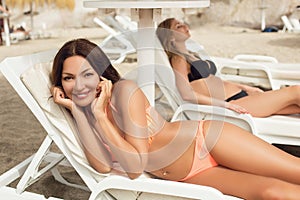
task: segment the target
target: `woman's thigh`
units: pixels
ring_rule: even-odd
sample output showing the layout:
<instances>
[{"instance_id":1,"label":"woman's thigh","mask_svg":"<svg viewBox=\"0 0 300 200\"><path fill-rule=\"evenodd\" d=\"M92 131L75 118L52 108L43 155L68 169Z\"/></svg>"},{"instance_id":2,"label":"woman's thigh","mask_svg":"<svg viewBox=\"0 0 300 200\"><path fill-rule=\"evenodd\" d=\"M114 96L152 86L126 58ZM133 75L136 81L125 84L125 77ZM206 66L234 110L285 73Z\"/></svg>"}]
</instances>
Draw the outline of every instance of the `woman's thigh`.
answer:
<instances>
[{"instance_id":1,"label":"woman's thigh","mask_svg":"<svg viewBox=\"0 0 300 200\"><path fill-rule=\"evenodd\" d=\"M285 89L269 91L261 93L258 93L254 95L250 95L236 100L231 101L231 103L234 103L239 105L247 109L253 116L258 117L266 117L275 114L295 114L300 112L300 108L297 104L297 97L296 99L294 95L295 95L294 88L283 88Z\"/></svg>"},{"instance_id":2,"label":"woman's thigh","mask_svg":"<svg viewBox=\"0 0 300 200\"><path fill-rule=\"evenodd\" d=\"M217 189L224 194L233 196L245 199L253 199L257 200L262 199L268 199L275 196L285 198L283 199L288 199L287 196L296 197L300 194L300 186L296 185L273 178L261 176L233 170L219 166L218 167L214 167L200 173L185 181L185 182L190 183L201 185L209 186Z\"/></svg>"}]
</instances>

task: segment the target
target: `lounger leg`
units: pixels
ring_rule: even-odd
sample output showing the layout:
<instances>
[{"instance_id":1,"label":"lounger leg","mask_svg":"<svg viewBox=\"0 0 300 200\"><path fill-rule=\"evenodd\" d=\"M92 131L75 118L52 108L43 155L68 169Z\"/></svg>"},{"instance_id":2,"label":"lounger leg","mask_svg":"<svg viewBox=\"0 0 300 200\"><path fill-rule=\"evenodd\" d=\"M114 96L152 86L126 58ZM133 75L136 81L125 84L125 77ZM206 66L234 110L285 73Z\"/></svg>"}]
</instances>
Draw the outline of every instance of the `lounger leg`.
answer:
<instances>
[{"instance_id":1,"label":"lounger leg","mask_svg":"<svg viewBox=\"0 0 300 200\"><path fill-rule=\"evenodd\" d=\"M6 186L8 185L23 175L25 171L30 163L33 157L33 155L31 156L6 172L0 176L0 187Z\"/></svg>"},{"instance_id":2,"label":"lounger leg","mask_svg":"<svg viewBox=\"0 0 300 200\"><path fill-rule=\"evenodd\" d=\"M18 194L22 193L26 188L38 180L41 175L45 173L50 169L51 169L61 162L64 158L64 156L62 155L58 157L45 167L42 170L38 171L40 165L49 151L50 145L51 147L52 139L48 136L47 135L42 144L37 152L34 156L31 162L28 167L24 173L17 186L17 190L16 190Z\"/></svg>"},{"instance_id":3,"label":"lounger leg","mask_svg":"<svg viewBox=\"0 0 300 200\"><path fill-rule=\"evenodd\" d=\"M56 180L61 183L67 185L71 187L78 188L86 191L90 191L91 190L87 187L86 186L73 183L68 182L61 174L58 170L56 166L55 169L54 167L51 171L55 179Z\"/></svg>"}]
</instances>

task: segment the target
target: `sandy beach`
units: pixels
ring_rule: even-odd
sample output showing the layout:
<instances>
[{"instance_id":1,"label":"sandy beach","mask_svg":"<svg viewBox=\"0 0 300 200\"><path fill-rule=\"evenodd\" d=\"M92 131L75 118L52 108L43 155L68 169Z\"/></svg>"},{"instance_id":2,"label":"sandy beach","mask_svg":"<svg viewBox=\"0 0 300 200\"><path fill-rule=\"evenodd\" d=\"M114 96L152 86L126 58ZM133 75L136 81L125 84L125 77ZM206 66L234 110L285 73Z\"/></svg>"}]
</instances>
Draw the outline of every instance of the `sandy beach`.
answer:
<instances>
[{"instance_id":1,"label":"sandy beach","mask_svg":"<svg viewBox=\"0 0 300 200\"><path fill-rule=\"evenodd\" d=\"M226 27L215 24L207 24L202 26L192 27L192 35L194 40L204 46L210 56L232 57L237 54L256 54L272 56L276 57L281 62L300 63L300 33L263 33L258 30L234 27ZM3 76L4 75L0 74L0 173L1 174L37 151L46 134L44 130ZM97 43L101 42L108 34L100 28L82 28L76 29L53 30L52 38L21 41L8 47L6 46L0 46L0 61L10 56L14 56L32 53L50 49L58 49L63 43L72 38L85 37ZM89 192L84 191L65 186L55 181L50 175L45 177L27 189L31 191L48 196L63 198L67 200L88 199ZM73 170L65 169L65 174L67 178L77 182L81 181ZM123 66L130 65L129 63L124 63Z\"/></svg>"}]
</instances>

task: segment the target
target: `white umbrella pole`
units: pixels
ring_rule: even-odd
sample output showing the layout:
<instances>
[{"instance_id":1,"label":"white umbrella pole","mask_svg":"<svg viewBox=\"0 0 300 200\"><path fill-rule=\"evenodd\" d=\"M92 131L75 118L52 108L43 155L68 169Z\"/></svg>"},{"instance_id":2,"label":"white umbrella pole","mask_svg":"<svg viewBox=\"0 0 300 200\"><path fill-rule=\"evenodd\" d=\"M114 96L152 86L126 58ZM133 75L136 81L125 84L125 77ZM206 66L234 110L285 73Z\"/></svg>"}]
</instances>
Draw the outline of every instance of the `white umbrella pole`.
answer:
<instances>
[{"instance_id":1,"label":"white umbrella pole","mask_svg":"<svg viewBox=\"0 0 300 200\"><path fill-rule=\"evenodd\" d=\"M263 31L264 30L266 26L265 17L265 9L267 9L267 6L265 6L264 1L265 0L261 0L261 8L260 6L261 12L261 30Z\"/></svg>"}]
</instances>

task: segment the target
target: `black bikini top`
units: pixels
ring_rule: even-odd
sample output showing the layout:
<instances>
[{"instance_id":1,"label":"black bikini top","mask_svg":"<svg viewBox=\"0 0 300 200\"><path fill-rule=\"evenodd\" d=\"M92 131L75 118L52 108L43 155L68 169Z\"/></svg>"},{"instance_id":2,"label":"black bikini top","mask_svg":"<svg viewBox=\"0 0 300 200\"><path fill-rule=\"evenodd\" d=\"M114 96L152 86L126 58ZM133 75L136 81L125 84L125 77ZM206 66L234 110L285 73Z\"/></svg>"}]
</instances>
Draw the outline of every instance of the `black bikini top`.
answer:
<instances>
[{"instance_id":1,"label":"black bikini top","mask_svg":"<svg viewBox=\"0 0 300 200\"><path fill-rule=\"evenodd\" d=\"M207 78L210 74L215 75L217 70L216 66L215 65L212 61L208 60L202 61L204 60L198 60L191 63L191 71L188 75L189 82L193 82L192 81L204 78Z\"/></svg>"}]
</instances>

